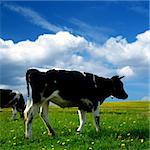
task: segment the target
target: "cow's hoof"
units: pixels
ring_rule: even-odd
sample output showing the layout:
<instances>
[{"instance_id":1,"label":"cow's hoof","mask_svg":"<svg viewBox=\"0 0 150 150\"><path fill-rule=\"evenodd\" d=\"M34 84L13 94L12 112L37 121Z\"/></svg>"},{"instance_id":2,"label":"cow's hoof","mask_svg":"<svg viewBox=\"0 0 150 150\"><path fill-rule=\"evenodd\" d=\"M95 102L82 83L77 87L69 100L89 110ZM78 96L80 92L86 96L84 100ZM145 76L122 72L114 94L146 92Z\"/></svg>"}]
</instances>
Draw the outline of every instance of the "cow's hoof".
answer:
<instances>
[{"instance_id":1,"label":"cow's hoof","mask_svg":"<svg viewBox=\"0 0 150 150\"><path fill-rule=\"evenodd\" d=\"M81 134L81 131L76 131L76 134L79 135Z\"/></svg>"},{"instance_id":2,"label":"cow's hoof","mask_svg":"<svg viewBox=\"0 0 150 150\"><path fill-rule=\"evenodd\" d=\"M25 135L25 139L31 139L33 137Z\"/></svg>"},{"instance_id":3,"label":"cow's hoof","mask_svg":"<svg viewBox=\"0 0 150 150\"><path fill-rule=\"evenodd\" d=\"M96 132L100 132L101 131L100 127L99 129L96 129Z\"/></svg>"},{"instance_id":4,"label":"cow's hoof","mask_svg":"<svg viewBox=\"0 0 150 150\"><path fill-rule=\"evenodd\" d=\"M50 133L52 132L48 132L48 136L55 136L57 134L54 132Z\"/></svg>"}]
</instances>

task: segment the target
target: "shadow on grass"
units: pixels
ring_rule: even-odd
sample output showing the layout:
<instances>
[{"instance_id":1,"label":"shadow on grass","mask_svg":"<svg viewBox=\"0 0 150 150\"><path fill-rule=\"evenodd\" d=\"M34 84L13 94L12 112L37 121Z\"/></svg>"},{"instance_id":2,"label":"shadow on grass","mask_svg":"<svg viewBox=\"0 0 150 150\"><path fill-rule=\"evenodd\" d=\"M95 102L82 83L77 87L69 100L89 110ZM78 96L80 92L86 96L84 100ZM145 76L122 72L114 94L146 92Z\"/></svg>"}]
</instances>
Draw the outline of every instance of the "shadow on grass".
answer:
<instances>
[{"instance_id":1,"label":"shadow on grass","mask_svg":"<svg viewBox=\"0 0 150 150\"><path fill-rule=\"evenodd\" d=\"M127 112L118 112L114 111L110 111L108 112L99 112L102 114L117 114L118 115L127 114Z\"/></svg>"}]
</instances>

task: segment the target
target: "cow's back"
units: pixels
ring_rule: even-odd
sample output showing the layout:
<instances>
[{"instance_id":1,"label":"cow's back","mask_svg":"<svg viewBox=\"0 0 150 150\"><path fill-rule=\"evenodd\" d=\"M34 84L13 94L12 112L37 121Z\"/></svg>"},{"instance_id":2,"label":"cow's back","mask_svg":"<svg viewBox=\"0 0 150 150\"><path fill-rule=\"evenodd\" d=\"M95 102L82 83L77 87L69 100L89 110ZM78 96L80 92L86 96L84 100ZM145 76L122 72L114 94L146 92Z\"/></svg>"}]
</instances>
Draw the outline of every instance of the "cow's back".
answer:
<instances>
[{"instance_id":1,"label":"cow's back","mask_svg":"<svg viewBox=\"0 0 150 150\"><path fill-rule=\"evenodd\" d=\"M76 100L80 100L81 98L85 98L91 95L91 89L95 87L93 86L95 85L91 84L91 80L93 79L89 80L90 77L87 78L86 74L80 73L82 72L75 71L57 70L51 70L47 72L47 79L46 81L48 86L46 90L48 90L52 89L52 91L58 90L59 91L59 95L66 100L72 100L70 101ZM48 93L47 91L46 93Z\"/></svg>"}]
</instances>

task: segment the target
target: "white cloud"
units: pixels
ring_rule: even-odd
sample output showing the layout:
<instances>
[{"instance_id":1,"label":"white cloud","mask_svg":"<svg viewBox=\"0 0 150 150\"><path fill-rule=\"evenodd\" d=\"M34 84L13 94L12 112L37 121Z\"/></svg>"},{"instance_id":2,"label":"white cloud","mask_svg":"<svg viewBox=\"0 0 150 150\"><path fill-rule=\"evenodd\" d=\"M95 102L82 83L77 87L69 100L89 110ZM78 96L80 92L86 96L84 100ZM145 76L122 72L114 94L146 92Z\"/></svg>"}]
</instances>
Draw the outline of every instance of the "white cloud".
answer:
<instances>
[{"instance_id":1,"label":"white cloud","mask_svg":"<svg viewBox=\"0 0 150 150\"><path fill-rule=\"evenodd\" d=\"M111 38L102 45L97 45L94 43L88 41L83 37L74 35L68 32L61 31L54 34L47 34L41 35L34 41L30 41L28 40L15 43L11 40L6 40L0 39L0 57L2 72L2 78L1 87L9 87L17 90L17 88L24 92L26 87L24 78L27 68L33 67L41 67L50 68L54 67L66 69L77 70L89 72L94 73L101 76L110 77L115 74L124 75L129 78L135 75L137 77L141 75L146 75L146 78L148 78L146 74L148 69L148 64L150 61L150 51L149 53L150 45L150 41L149 37L150 31L147 31L141 34L137 35L137 39L135 42L129 43L121 37ZM7 85L11 83L11 85Z\"/></svg>"},{"instance_id":2,"label":"white cloud","mask_svg":"<svg viewBox=\"0 0 150 150\"><path fill-rule=\"evenodd\" d=\"M46 29L53 32L57 32L63 30L63 29L55 25L50 23L45 19L41 15L34 11L29 8L23 7L16 5L11 5L7 3L6 3L3 5L12 11L16 12L21 15L28 19L30 22L36 25L42 27L40 28Z\"/></svg>"},{"instance_id":3,"label":"white cloud","mask_svg":"<svg viewBox=\"0 0 150 150\"><path fill-rule=\"evenodd\" d=\"M101 58L105 59L105 61L110 63L115 66L121 68L127 66L132 66L130 67L134 68L134 73L140 72L148 70L148 66L150 63L150 30L149 30L145 32L137 35L136 38L138 39L134 42L130 43L125 39L120 36L116 37L117 38L112 37L105 42L104 45L100 46L95 46L94 50L92 45L90 49L89 50L89 51L93 57L97 58Z\"/></svg>"},{"instance_id":4,"label":"white cloud","mask_svg":"<svg viewBox=\"0 0 150 150\"><path fill-rule=\"evenodd\" d=\"M117 38L112 37L109 39L101 46L95 45L93 48L93 44L90 46L89 51L96 59L105 59L105 62L109 63L115 67L118 68L123 68L127 66L131 66L125 69L128 69L127 75L128 73L128 77L134 75L143 75L148 73L148 71L150 63L150 30L149 30L139 34L136 36L136 40L137 41L130 43L125 39L120 36L116 37ZM120 71L125 73L124 69L122 70L120 70L119 72L120 74Z\"/></svg>"},{"instance_id":5,"label":"white cloud","mask_svg":"<svg viewBox=\"0 0 150 150\"><path fill-rule=\"evenodd\" d=\"M28 41L22 41L14 44L12 40L6 41L0 39L0 52L1 56L0 59L1 61L6 59L15 63L24 61L22 62L29 64L35 64L40 63L44 61L50 61L49 64L52 60L55 61L58 59L62 60L65 56L66 59L69 53L70 58L73 55L73 58L71 59L74 59L75 55L74 55L72 54L78 51L82 51L82 48L85 48L88 43L83 37L75 36L67 32L59 32L55 34L46 34L39 36L37 40L32 42L33 41L26 40ZM77 56L78 62L80 58L81 60L81 56Z\"/></svg>"},{"instance_id":6,"label":"white cloud","mask_svg":"<svg viewBox=\"0 0 150 150\"><path fill-rule=\"evenodd\" d=\"M132 68L129 66L127 66L120 69L117 69L117 72L119 76L124 76L129 77L134 76L134 72Z\"/></svg>"},{"instance_id":7,"label":"white cloud","mask_svg":"<svg viewBox=\"0 0 150 150\"><path fill-rule=\"evenodd\" d=\"M24 65L30 65L34 66L39 65L43 66L44 65L62 67L71 68L75 67L76 68L81 68L87 71L89 70L97 73L97 69L91 69L96 67L99 71L98 67L105 70L100 71L103 74L111 74L112 70L109 71L109 67L106 68L105 62L107 63L109 62L112 67L115 66L121 68L115 71L119 74L124 74L128 76L132 76L138 72L136 71L142 71L147 69L148 63L150 63L150 51L149 53L150 45L150 31L147 31L141 34L137 35L137 39L134 43L129 43L121 37L111 38L104 43L104 45L97 45L93 43L87 41L84 37L78 36L73 35L68 32L61 31L54 34L47 34L41 35L34 41L30 41L28 40L15 43L11 40L6 41L0 38L0 59L2 64L9 63L24 63ZM87 65L91 66L90 64L92 64L92 68ZM87 57L85 53L89 55Z\"/></svg>"},{"instance_id":8,"label":"white cloud","mask_svg":"<svg viewBox=\"0 0 150 150\"><path fill-rule=\"evenodd\" d=\"M149 100L150 102L150 95L146 96L145 96L140 100Z\"/></svg>"}]
</instances>

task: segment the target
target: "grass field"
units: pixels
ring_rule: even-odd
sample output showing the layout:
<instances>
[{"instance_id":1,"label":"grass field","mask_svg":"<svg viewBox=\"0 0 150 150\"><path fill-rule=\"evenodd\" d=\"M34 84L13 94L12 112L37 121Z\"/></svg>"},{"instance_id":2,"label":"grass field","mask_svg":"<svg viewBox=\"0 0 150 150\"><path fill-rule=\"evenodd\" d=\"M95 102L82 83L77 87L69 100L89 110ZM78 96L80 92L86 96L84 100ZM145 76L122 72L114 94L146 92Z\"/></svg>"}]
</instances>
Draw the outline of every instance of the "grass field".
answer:
<instances>
[{"instance_id":1,"label":"grass field","mask_svg":"<svg viewBox=\"0 0 150 150\"><path fill-rule=\"evenodd\" d=\"M55 137L48 137L46 129L41 119L37 116L33 121L33 136L31 140L24 139L24 122L20 119L18 114L18 120L14 121L11 120L11 113L10 109L4 109L3 112L0 112L0 149L3 150L58 150L119 150L123 149L130 150L146 150L150 149L149 137L150 131L150 122L149 117L150 113L149 102L105 102L101 107L100 111L101 113L101 131L97 133L93 124L93 118L91 113L87 114L87 122L83 130L82 134L77 134L75 130L79 124L77 112L76 108L67 109L62 109L54 106L49 107L49 116L51 123L57 134Z\"/></svg>"}]
</instances>

